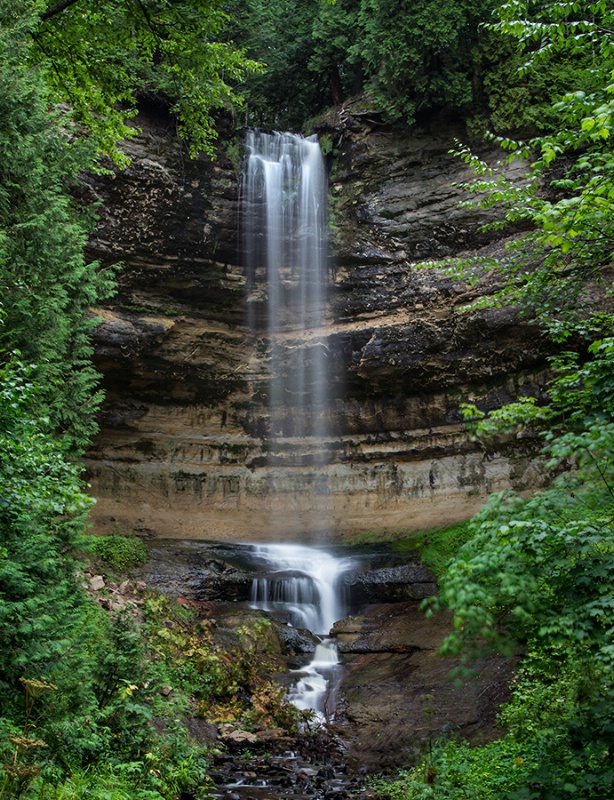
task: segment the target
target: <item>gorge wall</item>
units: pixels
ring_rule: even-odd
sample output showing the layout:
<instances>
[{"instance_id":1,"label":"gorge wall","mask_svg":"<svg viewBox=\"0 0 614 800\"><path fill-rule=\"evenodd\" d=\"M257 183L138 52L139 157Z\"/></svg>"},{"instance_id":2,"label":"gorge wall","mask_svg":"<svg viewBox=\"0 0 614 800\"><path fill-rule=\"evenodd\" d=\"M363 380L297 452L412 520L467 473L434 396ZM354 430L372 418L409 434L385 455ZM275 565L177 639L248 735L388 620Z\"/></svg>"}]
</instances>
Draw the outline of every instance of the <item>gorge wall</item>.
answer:
<instances>
[{"instance_id":1,"label":"gorge wall","mask_svg":"<svg viewBox=\"0 0 614 800\"><path fill-rule=\"evenodd\" d=\"M327 125L334 248L330 301L325 326L331 377L330 444L332 463L320 468L310 452L297 456L294 442L274 449L267 435L268 361L266 335L250 336L246 328L246 287L239 233L239 163L238 144L221 144L216 160L187 160L166 119L145 113L137 121L143 131L125 147L132 160L126 171L83 180L86 198L101 201L99 225L90 240L90 254L106 265L122 261L117 294L108 306L94 311L101 321L95 329L96 363L103 374L106 393L100 431L84 462L96 502L92 517L95 529L107 533L117 526L163 537L251 540L303 538L309 518L327 508L332 537L369 529L428 528L471 516L492 490L535 487L543 478L540 466L521 442L487 453L470 440L458 407L469 399L491 408L524 393L542 392L548 347L537 328L510 309L465 308L494 289L487 275L473 287L436 269L419 269L415 264L462 252L486 254L504 245L478 230L488 212L458 208L468 193L454 184L471 178L467 166L447 153L459 131L449 127L395 134L367 115L343 111ZM299 342L288 336L286 369L292 369L291 351ZM251 299L256 309L265 301L265 286ZM522 180L522 172L513 165L506 167L512 178ZM494 162L499 155L491 150L483 155Z\"/></svg>"}]
</instances>

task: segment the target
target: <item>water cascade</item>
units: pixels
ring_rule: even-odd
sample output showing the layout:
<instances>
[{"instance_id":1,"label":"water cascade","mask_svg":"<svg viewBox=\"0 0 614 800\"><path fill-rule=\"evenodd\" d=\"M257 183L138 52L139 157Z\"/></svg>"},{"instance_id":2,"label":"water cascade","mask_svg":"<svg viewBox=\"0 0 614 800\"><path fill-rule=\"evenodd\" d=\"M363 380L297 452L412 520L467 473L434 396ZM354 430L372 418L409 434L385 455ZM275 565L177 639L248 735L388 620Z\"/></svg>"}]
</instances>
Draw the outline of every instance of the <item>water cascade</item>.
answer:
<instances>
[{"instance_id":1,"label":"water cascade","mask_svg":"<svg viewBox=\"0 0 614 800\"><path fill-rule=\"evenodd\" d=\"M305 538L317 538L327 532L326 493L318 488L318 471L326 465L328 403L327 350L323 330L327 272L327 179L317 137L306 138L292 134L249 131L246 140L247 155L243 187L244 243L247 263L249 326L257 341L265 333L269 356L268 402L269 417L266 431L269 467L279 468L279 485L284 485L283 469L307 468L308 502L301 515ZM327 553L293 545L265 545L255 554L266 561L272 574L254 581L251 604L256 608L286 613L289 624L326 637L335 621L344 615L336 587L342 562ZM332 676L339 663L334 643L325 638L317 647L312 663L303 671L290 697L299 708L311 708L323 718L328 715ZM284 522L272 510L271 529L282 534Z\"/></svg>"},{"instance_id":2,"label":"water cascade","mask_svg":"<svg viewBox=\"0 0 614 800\"><path fill-rule=\"evenodd\" d=\"M247 133L247 152L243 184L243 218L248 290L248 321L256 343L266 343L269 368L268 391L268 419L259 421L259 433L266 442L272 484L284 485L284 468L303 469L303 508L298 510L305 537L318 537L327 532L326 493L318 487L318 471L328 463L327 446L328 391L326 342L323 326L326 297L327 265L327 180L322 156L316 137L305 138L292 134L252 132ZM284 521L272 510L271 529L283 536Z\"/></svg>"},{"instance_id":3,"label":"water cascade","mask_svg":"<svg viewBox=\"0 0 614 800\"><path fill-rule=\"evenodd\" d=\"M334 694L340 671L338 655L334 641L327 637L333 624L346 615L341 576L354 565L350 558L338 558L323 550L294 544L254 545L256 561L266 568L265 576L253 579L251 602L252 607L284 615L288 623L298 628L305 628L325 638L316 646L312 662L297 672L297 681L287 697L299 708L312 710L322 720L329 720L334 712Z\"/></svg>"}]
</instances>

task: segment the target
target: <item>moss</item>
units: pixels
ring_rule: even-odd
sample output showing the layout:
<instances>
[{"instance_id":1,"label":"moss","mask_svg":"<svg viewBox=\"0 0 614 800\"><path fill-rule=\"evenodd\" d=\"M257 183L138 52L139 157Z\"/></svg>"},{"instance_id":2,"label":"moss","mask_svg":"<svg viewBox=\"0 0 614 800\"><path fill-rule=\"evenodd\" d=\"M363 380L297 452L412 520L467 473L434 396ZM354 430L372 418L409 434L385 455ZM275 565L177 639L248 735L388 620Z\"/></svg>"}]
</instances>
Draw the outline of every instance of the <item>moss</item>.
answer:
<instances>
[{"instance_id":1,"label":"moss","mask_svg":"<svg viewBox=\"0 0 614 800\"><path fill-rule=\"evenodd\" d=\"M105 565L118 572L125 572L143 564L148 560L148 549L144 542L138 538L134 533L124 534L118 532L114 534L94 537L91 546L91 553L102 561Z\"/></svg>"},{"instance_id":2,"label":"moss","mask_svg":"<svg viewBox=\"0 0 614 800\"><path fill-rule=\"evenodd\" d=\"M394 542L392 547L399 553L418 551L422 561L437 577L441 577L445 572L448 563L462 545L470 539L472 535L469 522L465 521L443 528L432 529L416 533Z\"/></svg>"},{"instance_id":3,"label":"moss","mask_svg":"<svg viewBox=\"0 0 614 800\"><path fill-rule=\"evenodd\" d=\"M429 568L438 578L445 573L447 564L463 544L471 538L472 534L469 521L464 521L442 528L436 528L420 531L401 529L394 531L379 532L370 530L361 532L353 536L351 540L351 544L362 544L389 543L392 549L399 554L413 555L417 552L425 566Z\"/></svg>"},{"instance_id":4,"label":"moss","mask_svg":"<svg viewBox=\"0 0 614 800\"><path fill-rule=\"evenodd\" d=\"M323 156L327 156L328 154L332 153L333 149L333 143L331 135L326 133L319 137L319 143L321 151Z\"/></svg>"}]
</instances>

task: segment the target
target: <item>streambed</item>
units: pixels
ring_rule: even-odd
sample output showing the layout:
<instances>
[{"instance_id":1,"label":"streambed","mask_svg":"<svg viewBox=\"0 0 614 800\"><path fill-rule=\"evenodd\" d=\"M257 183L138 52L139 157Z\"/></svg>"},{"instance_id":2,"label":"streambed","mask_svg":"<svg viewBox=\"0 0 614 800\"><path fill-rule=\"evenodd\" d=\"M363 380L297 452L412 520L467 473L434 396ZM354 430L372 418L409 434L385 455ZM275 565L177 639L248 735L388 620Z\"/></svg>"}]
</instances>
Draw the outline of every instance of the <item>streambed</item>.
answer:
<instances>
[{"instance_id":1,"label":"streambed","mask_svg":"<svg viewBox=\"0 0 614 800\"><path fill-rule=\"evenodd\" d=\"M227 752L216 757L213 769L210 774L215 783L215 789L211 796L225 800L273 800L290 797L314 800L318 798L366 798L372 796L372 792L366 787L364 775L352 773L345 764L344 755L338 740L327 731L314 737L278 740L257 745L253 744L236 752Z\"/></svg>"},{"instance_id":2,"label":"streambed","mask_svg":"<svg viewBox=\"0 0 614 800\"><path fill-rule=\"evenodd\" d=\"M444 613L427 620L419 608L421 599L436 592L434 578L414 557L398 555L389 545L325 547L327 555L343 562L349 568L330 573L336 588L334 616L341 614L329 630L314 632L290 624L296 599L315 600L314 587L308 589L302 569L284 564L277 574L280 581L302 580L303 584L290 600L273 599L278 588L271 565L252 545L189 541L155 541L150 545L150 560L139 572L148 585L174 597L182 597L195 603L207 617L216 619L214 634L222 644L232 640L238 627L264 617L272 620L271 645L289 669L279 680L292 692L298 677L313 660L316 648L329 633L337 654L337 684L324 690L325 705L318 708L334 737L341 764L351 775L365 775L414 763L433 738L452 731L469 738L493 736L497 707L505 698L512 665L500 656L481 660L475 663L476 677L458 688L448 677L456 662L436 655L451 622ZM267 599L254 599L254 588L258 581L268 581ZM317 549L307 551L316 570L323 560ZM245 750L260 748L259 742L243 744ZM311 614L321 615L321 609L313 608L298 615ZM294 751L296 746L286 743L285 750ZM318 761L305 769L320 769ZM269 608L253 608L260 603Z\"/></svg>"}]
</instances>

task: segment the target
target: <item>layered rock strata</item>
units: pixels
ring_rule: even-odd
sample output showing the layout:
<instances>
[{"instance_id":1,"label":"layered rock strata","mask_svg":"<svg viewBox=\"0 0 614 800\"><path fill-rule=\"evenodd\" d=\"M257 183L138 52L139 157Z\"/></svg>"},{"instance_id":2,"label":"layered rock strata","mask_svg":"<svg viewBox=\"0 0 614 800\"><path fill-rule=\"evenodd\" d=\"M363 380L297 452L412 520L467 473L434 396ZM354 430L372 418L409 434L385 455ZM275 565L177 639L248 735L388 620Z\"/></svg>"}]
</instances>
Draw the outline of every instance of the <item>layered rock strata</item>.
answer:
<instances>
[{"instance_id":1,"label":"layered rock strata","mask_svg":"<svg viewBox=\"0 0 614 800\"><path fill-rule=\"evenodd\" d=\"M443 735L461 735L466 739L485 739L496 735L495 724L499 705L509 698L508 683L513 673L513 662L497 655L472 661L473 678L453 681L452 672L459 667L458 659L438 657L438 651L451 628L451 618L443 612L427 620L416 601L370 605L362 614L339 621L332 629L338 644L344 671L339 693L337 720L343 723L341 734L345 742L348 761L369 771L378 771L414 763L434 739Z\"/></svg>"},{"instance_id":2,"label":"layered rock strata","mask_svg":"<svg viewBox=\"0 0 614 800\"><path fill-rule=\"evenodd\" d=\"M536 487L544 477L530 450L481 451L467 434L459 408L462 402L478 399L484 407L494 407L523 393L538 394L544 384L546 346L535 326L518 320L512 309L470 308L477 298L493 290L487 277L471 286L436 269L418 269L417 262L467 251L485 255L502 245L478 230L487 213L458 208L467 193L456 185L470 177L467 166L447 154L456 131L414 131L402 136L356 123L335 127L331 175L333 259L325 331L287 332L281 369L292 369L292 352L325 334L331 379L328 442L271 438L267 406L269 353L265 330L247 331L245 279L240 240L239 178L235 145L221 145L217 159L189 161L161 118L144 115L138 120L143 132L125 146L133 162L124 172L86 180L84 191L101 202L100 222L90 242L91 253L105 264L122 261L118 294L110 305L97 311L96 356L107 394L100 432L85 461L96 505L92 516L96 530L129 529L164 537L252 540L307 538L317 520L335 537L366 529L424 528L471 516L493 489ZM267 288L262 285L251 299L254 319L260 319ZM514 164L506 168L514 181L523 179ZM323 446L331 457L325 466L318 466Z\"/></svg>"}]
</instances>

